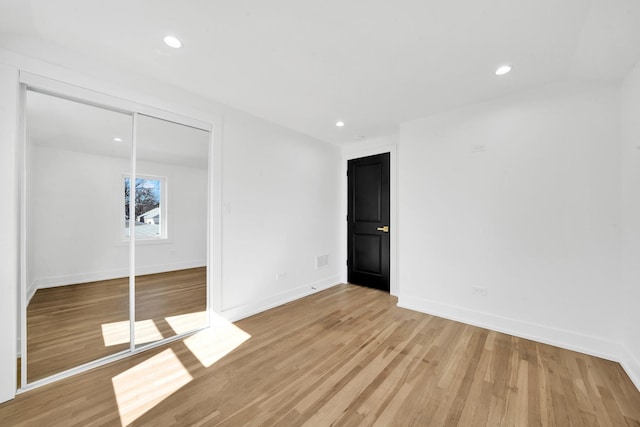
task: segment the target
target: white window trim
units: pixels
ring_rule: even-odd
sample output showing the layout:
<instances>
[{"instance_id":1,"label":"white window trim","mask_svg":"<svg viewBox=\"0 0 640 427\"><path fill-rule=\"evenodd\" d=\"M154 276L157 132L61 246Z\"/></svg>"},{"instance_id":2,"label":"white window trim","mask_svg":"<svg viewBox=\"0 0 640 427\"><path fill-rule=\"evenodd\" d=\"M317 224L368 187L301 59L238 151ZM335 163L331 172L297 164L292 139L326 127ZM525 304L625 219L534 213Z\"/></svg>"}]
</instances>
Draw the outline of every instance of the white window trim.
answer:
<instances>
[{"instance_id":1,"label":"white window trim","mask_svg":"<svg viewBox=\"0 0 640 427\"><path fill-rule=\"evenodd\" d=\"M170 216L168 204L168 178L164 176L145 174L136 174L136 179L143 179L160 181L161 188L160 197L161 221L160 225L161 229L161 237L153 238L146 238L136 235L135 241L135 245L172 244L170 221ZM131 178L131 174L123 173L121 175L118 187L119 189L117 201L118 211L118 231L118 239L117 246L125 246L129 244L130 240L129 236L124 235L125 221L122 211L123 201L124 203L123 184L125 179Z\"/></svg>"}]
</instances>

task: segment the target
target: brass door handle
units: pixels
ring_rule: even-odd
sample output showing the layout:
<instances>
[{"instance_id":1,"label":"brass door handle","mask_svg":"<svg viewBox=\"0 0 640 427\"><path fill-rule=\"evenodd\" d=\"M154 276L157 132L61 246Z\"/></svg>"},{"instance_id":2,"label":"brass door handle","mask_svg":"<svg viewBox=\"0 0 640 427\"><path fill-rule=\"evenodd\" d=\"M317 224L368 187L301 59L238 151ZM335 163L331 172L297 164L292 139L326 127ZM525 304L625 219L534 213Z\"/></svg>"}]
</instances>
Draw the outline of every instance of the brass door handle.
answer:
<instances>
[{"instance_id":1,"label":"brass door handle","mask_svg":"<svg viewBox=\"0 0 640 427\"><path fill-rule=\"evenodd\" d=\"M378 231L382 231L386 233L390 232L389 231L389 226L384 226L382 227L378 227L377 229Z\"/></svg>"}]
</instances>

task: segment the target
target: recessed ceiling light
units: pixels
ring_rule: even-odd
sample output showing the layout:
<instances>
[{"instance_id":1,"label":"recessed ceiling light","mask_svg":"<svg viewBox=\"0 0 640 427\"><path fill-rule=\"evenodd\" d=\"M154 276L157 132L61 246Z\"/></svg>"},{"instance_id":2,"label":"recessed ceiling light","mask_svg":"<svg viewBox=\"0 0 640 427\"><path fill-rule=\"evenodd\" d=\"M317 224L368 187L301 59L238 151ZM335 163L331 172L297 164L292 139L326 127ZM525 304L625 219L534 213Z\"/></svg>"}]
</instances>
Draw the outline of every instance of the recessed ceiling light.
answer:
<instances>
[{"instance_id":1,"label":"recessed ceiling light","mask_svg":"<svg viewBox=\"0 0 640 427\"><path fill-rule=\"evenodd\" d=\"M172 48L178 49L182 46L182 42L174 36L166 35L163 40L166 45Z\"/></svg>"},{"instance_id":2,"label":"recessed ceiling light","mask_svg":"<svg viewBox=\"0 0 640 427\"><path fill-rule=\"evenodd\" d=\"M502 65L504 66L500 66L495 72L496 75L504 75L510 72L511 70L511 66L507 65Z\"/></svg>"},{"instance_id":3,"label":"recessed ceiling light","mask_svg":"<svg viewBox=\"0 0 640 427\"><path fill-rule=\"evenodd\" d=\"M337 121L339 122L336 122L336 126L338 127L342 127L346 124L345 123L341 121Z\"/></svg>"},{"instance_id":4,"label":"recessed ceiling light","mask_svg":"<svg viewBox=\"0 0 640 427\"><path fill-rule=\"evenodd\" d=\"M118 137L114 137L113 140L115 142L122 142L123 140L122 138Z\"/></svg>"}]
</instances>

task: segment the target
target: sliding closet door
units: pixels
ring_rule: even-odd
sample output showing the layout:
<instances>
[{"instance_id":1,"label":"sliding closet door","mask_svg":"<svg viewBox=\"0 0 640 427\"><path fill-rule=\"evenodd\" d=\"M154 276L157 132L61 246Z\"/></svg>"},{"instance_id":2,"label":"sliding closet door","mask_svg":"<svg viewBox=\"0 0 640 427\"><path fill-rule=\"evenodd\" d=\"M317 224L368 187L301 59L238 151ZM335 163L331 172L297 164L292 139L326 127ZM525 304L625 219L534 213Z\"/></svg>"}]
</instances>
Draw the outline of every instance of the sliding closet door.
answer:
<instances>
[{"instance_id":1,"label":"sliding closet door","mask_svg":"<svg viewBox=\"0 0 640 427\"><path fill-rule=\"evenodd\" d=\"M131 212L129 216L135 238L135 344L140 346L206 327L208 323L206 310L207 290L208 183L209 132L173 122L138 114L136 119L135 176L131 192L135 195L135 212Z\"/></svg>"},{"instance_id":2,"label":"sliding closet door","mask_svg":"<svg viewBox=\"0 0 640 427\"><path fill-rule=\"evenodd\" d=\"M26 377L29 383L129 349L130 344L129 307L129 248L126 235L127 225L135 220L127 211L124 178L131 169L133 116L45 94L26 90L25 124L25 176L23 202L25 226L24 272L27 292L23 296L26 310Z\"/></svg>"}]
</instances>

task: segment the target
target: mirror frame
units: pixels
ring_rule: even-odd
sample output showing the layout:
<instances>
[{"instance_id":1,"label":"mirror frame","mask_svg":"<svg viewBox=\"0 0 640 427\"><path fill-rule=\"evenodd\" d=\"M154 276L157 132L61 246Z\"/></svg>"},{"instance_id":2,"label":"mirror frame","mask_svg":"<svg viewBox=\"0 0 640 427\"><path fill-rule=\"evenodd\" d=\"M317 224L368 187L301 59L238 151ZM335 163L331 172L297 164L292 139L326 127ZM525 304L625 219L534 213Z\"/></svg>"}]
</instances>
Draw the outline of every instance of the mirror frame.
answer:
<instances>
[{"instance_id":1,"label":"mirror frame","mask_svg":"<svg viewBox=\"0 0 640 427\"><path fill-rule=\"evenodd\" d=\"M221 212L222 201L221 194L221 152L222 154L220 135L214 131L214 122L220 123L219 117L206 121L193 118L77 86L26 72L20 71L20 126L19 130L20 204L20 240L19 327L20 351L21 357L19 393L47 384L180 339L207 328L211 325L211 313L220 311L222 294L221 289L221 227L222 223ZM136 176L136 128L138 114L144 115L191 127L209 132L208 151L207 228L206 323L204 327L147 344L136 346L134 330L135 308L135 236L129 239L129 298L130 348L116 354L86 363L29 383L27 379L27 346L26 327L27 323L26 278L26 177L26 96L27 90L85 104L112 111L129 114L133 117L132 135L131 175Z\"/></svg>"}]
</instances>

